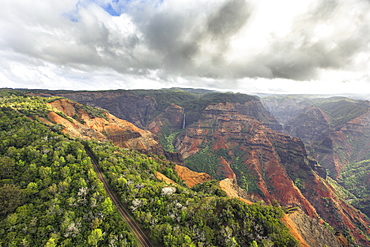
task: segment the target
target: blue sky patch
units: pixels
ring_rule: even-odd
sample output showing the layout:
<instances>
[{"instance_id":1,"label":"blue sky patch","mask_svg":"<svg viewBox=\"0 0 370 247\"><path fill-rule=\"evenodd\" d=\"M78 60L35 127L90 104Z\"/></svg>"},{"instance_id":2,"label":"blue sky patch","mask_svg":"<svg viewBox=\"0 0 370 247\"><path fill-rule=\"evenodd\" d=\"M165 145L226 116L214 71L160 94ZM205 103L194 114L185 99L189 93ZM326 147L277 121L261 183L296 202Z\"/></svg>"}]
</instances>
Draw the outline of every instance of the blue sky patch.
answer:
<instances>
[{"instance_id":1,"label":"blue sky patch","mask_svg":"<svg viewBox=\"0 0 370 247\"><path fill-rule=\"evenodd\" d=\"M103 9L112 16L120 16L121 13L116 10L112 5L112 4L109 3L107 6L102 6ZM114 1L112 2L116 2L118 1Z\"/></svg>"}]
</instances>

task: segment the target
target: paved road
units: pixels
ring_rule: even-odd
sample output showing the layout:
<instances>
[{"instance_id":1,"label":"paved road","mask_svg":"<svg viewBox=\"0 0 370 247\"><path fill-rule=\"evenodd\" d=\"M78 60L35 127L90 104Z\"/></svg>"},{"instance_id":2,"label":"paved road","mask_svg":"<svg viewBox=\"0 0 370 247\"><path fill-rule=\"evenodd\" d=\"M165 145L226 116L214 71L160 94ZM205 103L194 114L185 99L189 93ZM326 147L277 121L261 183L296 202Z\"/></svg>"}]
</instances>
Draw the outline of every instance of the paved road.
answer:
<instances>
[{"instance_id":1,"label":"paved road","mask_svg":"<svg viewBox=\"0 0 370 247\"><path fill-rule=\"evenodd\" d=\"M102 174L100 167L99 168L98 163L92 154L87 148L86 152L89 156L90 157L95 170L99 178L102 182L104 185L104 187L112 201L114 203L118 210L121 215L124 219L129 225L135 235L140 242L141 246L146 247L151 247L153 246L150 240L147 236L141 229L137 223L131 217L128 213L124 206L118 199L113 191L110 187L107 181Z\"/></svg>"}]
</instances>

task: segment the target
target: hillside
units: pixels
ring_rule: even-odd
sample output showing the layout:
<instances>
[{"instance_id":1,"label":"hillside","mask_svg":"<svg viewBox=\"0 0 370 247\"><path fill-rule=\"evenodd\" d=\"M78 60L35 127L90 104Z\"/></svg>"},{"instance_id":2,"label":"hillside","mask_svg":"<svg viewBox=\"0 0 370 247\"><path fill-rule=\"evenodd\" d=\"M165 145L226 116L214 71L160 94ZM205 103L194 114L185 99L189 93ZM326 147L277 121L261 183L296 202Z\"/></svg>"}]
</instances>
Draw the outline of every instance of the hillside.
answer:
<instances>
[{"instance_id":1,"label":"hillside","mask_svg":"<svg viewBox=\"0 0 370 247\"><path fill-rule=\"evenodd\" d=\"M265 110L258 97L238 94L225 94L204 92L195 94L188 91L170 90L142 90L136 91L69 92L56 94L66 96L75 100L115 111L115 114L124 113L125 118L159 135L160 141L166 151L171 152L179 152L185 160L185 165L198 172L206 172L216 179L231 179L247 192L241 194L245 199L255 201L262 200L267 203L287 207L298 206L308 215L319 220L325 220L337 231L343 233L350 243L364 246L368 245L368 230L369 220L349 204L326 180L326 171L313 159L307 156L305 147L299 139L290 137L273 130L281 130L281 127L271 114ZM321 110L324 121L329 115ZM177 158L179 153L173 153Z\"/></svg>"},{"instance_id":2,"label":"hillside","mask_svg":"<svg viewBox=\"0 0 370 247\"><path fill-rule=\"evenodd\" d=\"M363 212L370 218L370 178L369 174L370 166L370 160L365 160L358 162L349 164L346 168L341 174L341 178L337 181L350 192L356 196L351 198L351 202L355 207L359 209Z\"/></svg>"},{"instance_id":3,"label":"hillside","mask_svg":"<svg viewBox=\"0 0 370 247\"><path fill-rule=\"evenodd\" d=\"M341 171L350 163L368 159L370 147L367 141L370 134L369 121L369 103L366 101L353 100L341 97L327 98L323 98L286 96L279 97L276 96L263 98L263 102L276 118L282 121L285 131L291 135L301 138L305 143L310 154L318 160L329 171L329 175L337 179Z\"/></svg>"},{"instance_id":4,"label":"hillside","mask_svg":"<svg viewBox=\"0 0 370 247\"><path fill-rule=\"evenodd\" d=\"M247 111L249 115L253 115L258 120L263 122L273 128L282 129L279 124L269 112L265 110L258 98L258 97L249 95L241 94L223 93L203 91L196 93L190 90L172 89L164 90L126 90L106 91L84 92L59 92L34 90L29 92L50 95L57 95L65 97L86 105L99 107L107 110L115 116L128 121L141 128L146 128L155 118L164 113L171 104L175 104L183 108L186 119L186 125L189 125L198 120L202 111L209 105L229 102L238 104L241 111ZM174 128L182 129L182 122Z\"/></svg>"},{"instance_id":5,"label":"hillside","mask_svg":"<svg viewBox=\"0 0 370 247\"><path fill-rule=\"evenodd\" d=\"M1 97L0 126L1 143L0 148L1 171L0 178L0 245L5 246L53 246L57 244L61 246L82 246L107 245L111 244L116 245L136 246L135 238L127 226L112 207L112 203L106 193L94 172L89 158L86 154L84 146L80 141L70 139L61 134L55 124L49 128L39 122L29 119L39 115L46 116L47 106L43 101L35 101L12 95L4 103L4 97Z\"/></svg>"},{"instance_id":6,"label":"hillside","mask_svg":"<svg viewBox=\"0 0 370 247\"><path fill-rule=\"evenodd\" d=\"M299 137L303 140L309 153L319 161L319 163L327 169L329 176L335 179L348 190L353 193L356 199L351 198L350 202L369 216L369 211L366 203L370 195L368 191L370 187L368 163L370 151L370 145L369 141L370 133L370 119L369 102L349 99L341 97L329 98L310 98L289 96L279 97L278 96L263 98L264 103L274 114L279 119L285 118L284 127L285 131L291 135Z\"/></svg>"},{"instance_id":7,"label":"hillside","mask_svg":"<svg viewBox=\"0 0 370 247\"><path fill-rule=\"evenodd\" d=\"M249 205L239 200L226 197L223 191L215 184L195 186L191 189L185 186L176 173L175 164L155 155L148 156L131 149L118 147L109 142L72 137L69 128L54 121L53 114L59 111L51 106L57 102L70 105L62 99L33 97L11 92L2 92L0 108L0 133L1 137L0 150L1 167L0 188L1 206L0 225L0 244L4 246L137 246L137 241L127 225L119 215L110 198L107 194L93 167L90 153L99 166L114 192L136 221L140 223L156 246L296 246L297 242L282 222L283 212L280 208L257 204ZM157 172L163 174L177 184L169 185L156 177ZM69 117L63 112L62 117L68 121Z\"/></svg>"}]
</instances>

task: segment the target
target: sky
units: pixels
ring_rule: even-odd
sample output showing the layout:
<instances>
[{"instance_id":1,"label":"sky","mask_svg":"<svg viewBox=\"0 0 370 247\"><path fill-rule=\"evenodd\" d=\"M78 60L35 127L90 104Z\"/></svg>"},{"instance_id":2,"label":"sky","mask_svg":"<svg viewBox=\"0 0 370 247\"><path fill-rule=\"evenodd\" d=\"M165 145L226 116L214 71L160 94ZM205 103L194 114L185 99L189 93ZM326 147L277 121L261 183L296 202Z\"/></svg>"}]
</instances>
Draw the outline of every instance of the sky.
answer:
<instances>
[{"instance_id":1,"label":"sky","mask_svg":"<svg viewBox=\"0 0 370 247\"><path fill-rule=\"evenodd\" d=\"M307 1L285 0L79 0L0 0L0 87L87 90L187 87L214 89L247 93L323 93L330 94L353 93L357 94L370 93L370 0L311 0Z\"/></svg>"}]
</instances>

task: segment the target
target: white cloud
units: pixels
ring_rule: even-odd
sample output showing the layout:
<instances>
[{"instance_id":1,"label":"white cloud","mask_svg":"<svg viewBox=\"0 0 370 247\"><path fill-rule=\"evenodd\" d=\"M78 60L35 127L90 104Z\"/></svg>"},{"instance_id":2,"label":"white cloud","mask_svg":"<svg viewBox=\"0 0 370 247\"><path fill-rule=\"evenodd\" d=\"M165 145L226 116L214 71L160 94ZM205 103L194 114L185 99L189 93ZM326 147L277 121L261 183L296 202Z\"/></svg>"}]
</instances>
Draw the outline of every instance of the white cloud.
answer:
<instances>
[{"instance_id":1,"label":"white cloud","mask_svg":"<svg viewBox=\"0 0 370 247\"><path fill-rule=\"evenodd\" d=\"M0 86L13 87L83 89L138 88L181 86L189 86L249 91L287 92L292 91L320 92L324 90L349 91L363 91L355 87L366 88L369 82L370 60L370 2L365 0L318 0L303 2L288 0L277 1L269 0L143 0L121 1L99 0L30 1L22 0L0 0L0 66Z\"/></svg>"}]
</instances>

